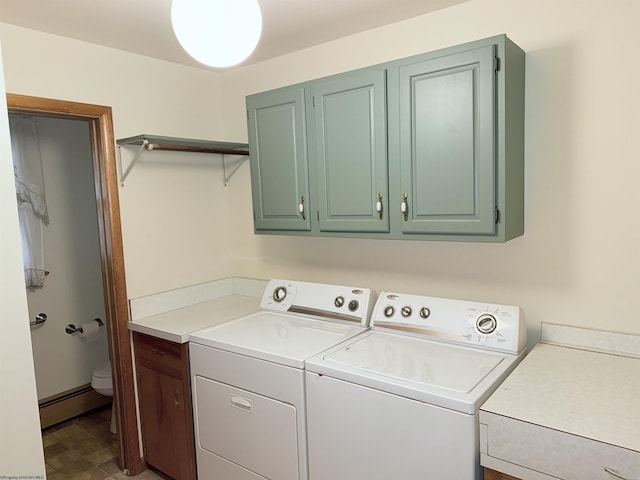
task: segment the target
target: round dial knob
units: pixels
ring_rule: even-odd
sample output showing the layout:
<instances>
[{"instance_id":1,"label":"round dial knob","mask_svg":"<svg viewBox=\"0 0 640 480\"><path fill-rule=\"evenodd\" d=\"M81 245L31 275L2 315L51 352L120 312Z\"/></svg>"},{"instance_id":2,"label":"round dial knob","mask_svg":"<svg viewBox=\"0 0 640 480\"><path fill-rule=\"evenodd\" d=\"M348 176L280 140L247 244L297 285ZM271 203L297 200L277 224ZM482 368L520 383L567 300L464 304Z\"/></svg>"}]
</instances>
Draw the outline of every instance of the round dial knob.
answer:
<instances>
[{"instance_id":1,"label":"round dial knob","mask_svg":"<svg viewBox=\"0 0 640 480\"><path fill-rule=\"evenodd\" d=\"M349 311L353 312L357 310L359 306L359 302L356 300L351 300L348 305L348 307Z\"/></svg>"},{"instance_id":2,"label":"round dial knob","mask_svg":"<svg viewBox=\"0 0 640 480\"><path fill-rule=\"evenodd\" d=\"M483 314L478 317L476 323L476 327L480 333L489 334L493 332L497 327L497 319L493 315L489 314Z\"/></svg>"},{"instance_id":3,"label":"round dial knob","mask_svg":"<svg viewBox=\"0 0 640 480\"><path fill-rule=\"evenodd\" d=\"M279 303L283 301L286 297L287 295L287 291L285 287L283 286L275 287L272 297L275 302Z\"/></svg>"},{"instance_id":4,"label":"round dial knob","mask_svg":"<svg viewBox=\"0 0 640 480\"><path fill-rule=\"evenodd\" d=\"M383 313L385 317L389 318L394 315L395 310L393 306L387 306L386 308L385 306Z\"/></svg>"},{"instance_id":5,"label":"round dial knob","mask_svg":"<svg viewBox=\"0 0 640 480\"><path fill-rule=\"evenodd\" d=\"M424 319L428 318L430 315L430 309L426 307L422 307L419 312L420 317Z\"/></svg>"},{"instance_id":6,"label":"round dial knob","mask_svg":"<svg viewBox=\"0 0 640 480\"><path fill-rule=\"evenodd\" d=\"M412 308L408 306L404 306L401 310L401 315L406 318L410 316L412 313Z\"/></svg>"},{"instance_id":7,"label":"round dial knob","mask_svg":"<svg viewBox=\"0 0 640 480\"><path fill-rule=\"evenodd\" d=\"M344 304L345 300L343 296L337 296L334 301L334 305L338 308L342 307Z\"/></svg>"}]
</instances>

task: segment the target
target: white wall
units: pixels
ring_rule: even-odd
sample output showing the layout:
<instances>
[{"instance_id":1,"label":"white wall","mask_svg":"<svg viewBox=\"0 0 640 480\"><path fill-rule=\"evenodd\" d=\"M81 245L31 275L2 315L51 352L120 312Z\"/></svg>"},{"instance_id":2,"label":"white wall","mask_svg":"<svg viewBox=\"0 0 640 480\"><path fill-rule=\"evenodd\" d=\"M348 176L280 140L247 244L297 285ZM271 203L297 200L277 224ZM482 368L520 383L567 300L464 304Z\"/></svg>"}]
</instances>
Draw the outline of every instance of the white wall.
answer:
<instances>
[{"instance_id":1,"label":"white wall","mask_svg":"<svg viewBox=\"0 0 640 480\"><path fill-rule=\"evenodd\" d=\"M640 195L635 183L640 167L633 144L640 114L638 90L640 68L634 60L640 34L633 20L640 17L640 3L635 0L596 0L473 0L450 8L220 75L7 25L0 25L8 91L26 94L113 105L116 138L143 133L247 141L244 95L288 84L505 32L527 52L526 123L526 235L502 245L457 243L253 236L249 171L245 163L224 190L221 186L221 169L208 156L185 154L178 160L144 157L120 191L129 296L137 296L235 274L265 278L278 276L367 285L379 291L385 289L521 305L526 315L532 341L537 340L541 320L638 332L633 299L640 268L636 253L640 232L632 210Z\"/></svg>"},{"instance_id":2,"label":"white wall","mask_svg":"<svg viewBox=\"0 0 640 480\"><path fill-rule=\"evenodd\" d=\"M144 134L211 139L222 139L223 117L220 107L220 74L179 65L6 24L0 24L7 92L111 106L116 139ZM220 157L211 155L159 152L146 152L130 173L120 191L120 200L128 296L134 297L199 283L231 275L231 248L227 225L229 213ZM131 146L122 150L125 167L135 151Z\"/></svg>"},{"instance_id":3,"label":"white wall","mask_svg":"<svg viewBox=\"0 0 640 480\"><path fill-rule=\"evenodd\" d=\"M2 306L0 322L0 383L2 390L0 397L0 466L2 476L17 477L46 478L37 402L29 328L29 320L20 245L20 241L8 119L7 115L0 115L0 206L0 302ZM2 62L0 58L0 110L6 111L5 89Z\"/></svg>"},{"instance_id":4,"label":"white wall","mask_svg":"<svg viewBox=\"0 0 640 480\"><path fill-rule=\"evenodd\" d=\"M43 288L31 289L27 294L30 319L42 311L49 316L45 323L32 329L31 333L38 398L43 399L91 382L93 368L109 360L106 327L102 328L96 337L83 338L65 333L65 326L70 323L78 326L95 318L105 319L105 307L102 277L100 244L95 197L93 162L88 121L33 116L37 126L50 222L44 229L44 244L45 266L49 272Z\"/></svg>"},{"instance_id":5,"label":"white wall","mask_svg":"<svg viewBox=\"0 0 640 480\"><path fill-rule=\"evenodd\" d=\"M378 291L382 289L519 305L526 315L531 343L538 340L540 322L545 321L640 333L635 300L640 269L638 254L640 235L637 208L640 203L640 169L636 141L640 121L640 66L638 62L640 3L636 0L473 0L457 6L223 74L222 82L226 137L246 139L246 118L241 106L247 94L506 32L526 53L526 223L524 236L502 245L458 243L306 238L252 235L249 174L245 169L231 184L234 274L264 277L287 277L370 286Z\"/></svg>"}]
</instances>

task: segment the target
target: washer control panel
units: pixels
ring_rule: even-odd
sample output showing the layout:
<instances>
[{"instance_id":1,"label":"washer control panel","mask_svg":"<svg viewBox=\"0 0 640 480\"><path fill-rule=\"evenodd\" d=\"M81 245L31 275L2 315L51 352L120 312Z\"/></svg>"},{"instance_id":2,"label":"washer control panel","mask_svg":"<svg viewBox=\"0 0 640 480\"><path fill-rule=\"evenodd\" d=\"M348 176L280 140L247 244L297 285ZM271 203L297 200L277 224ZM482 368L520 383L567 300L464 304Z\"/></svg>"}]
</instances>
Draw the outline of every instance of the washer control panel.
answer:
<instances>
[{"instance_id":1,"label":"washer control panel","mask_svg":"<svg viewBox=\"0 0 640 480\"><path fill-rule=\"evenodd\" d=\"M371 326L419 336L428 337L489 349L518 354L526 348L526 327L520 309L515 306L493 304L388 292L382 292L378 298L372 316Z\"/></svg>"},{"instance_id":2,"label":"washer control panel","mask_svg":"<svg viewBox=\"0 0 640 480\"><path fill-rule=\"evenodd\" d=\"M372 291L365 288L303 282L290 280L272 279L268 284L262 296L261 309L277 312L296 314L334 320L352 322L368 326L375 299Z\"/></svg>"}]
</instances>

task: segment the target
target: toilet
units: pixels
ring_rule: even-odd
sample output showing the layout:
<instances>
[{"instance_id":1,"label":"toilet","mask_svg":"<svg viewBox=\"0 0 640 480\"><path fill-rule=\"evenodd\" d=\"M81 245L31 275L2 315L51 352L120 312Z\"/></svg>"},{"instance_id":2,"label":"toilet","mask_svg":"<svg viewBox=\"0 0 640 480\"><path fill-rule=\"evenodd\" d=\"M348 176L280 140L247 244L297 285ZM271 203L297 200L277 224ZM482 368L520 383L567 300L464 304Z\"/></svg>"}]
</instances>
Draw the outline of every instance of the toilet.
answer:
<instances>
[{"instance_id":1,"label":"toilet","mask_svg":"<svg viewBox=\"0 0 640 480\"><path fill-rule=\"evenodd\" d=\"M105 396L113 397L113 385L111 365L110 362L106 362L96 368L93 372L91 384L92 388L98 393ZM110 429L111 433L116 434L116 419L115 414L113 411L113 404L112 409Z\"/></svg>"}]
</instances>

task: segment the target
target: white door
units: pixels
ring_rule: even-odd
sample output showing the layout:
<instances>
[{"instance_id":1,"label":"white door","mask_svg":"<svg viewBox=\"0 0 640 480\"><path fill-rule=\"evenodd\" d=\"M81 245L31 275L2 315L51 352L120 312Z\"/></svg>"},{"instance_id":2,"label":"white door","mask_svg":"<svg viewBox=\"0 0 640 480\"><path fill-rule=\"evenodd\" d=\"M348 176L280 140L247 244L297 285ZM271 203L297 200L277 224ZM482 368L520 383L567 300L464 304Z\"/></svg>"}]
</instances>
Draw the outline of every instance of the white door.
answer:
<instances>
[{"instance_id":1,"label":"white door","mask_svg":"<svg viewBox=\"0 0 640 480\"><path fill-rule=\"evenodd\" d=\"M0 119L0 207L0 227L2 234L0 241L0 295L3 313L0 340L0 364L9 367L0 370L0 382L3 392L0 396L0 420L3 430L12 434L0 436L0 450L2 454L2 475L19 476L27 474L44 478L45 466L38 413L37 398L29 326L17 213L16 198L7 114L3 113ZM3 67L0 59L0 111L7 112Z\"/></svg>"}]
</instances>

